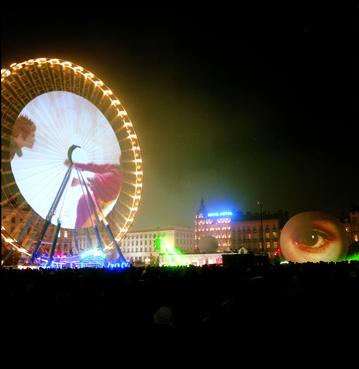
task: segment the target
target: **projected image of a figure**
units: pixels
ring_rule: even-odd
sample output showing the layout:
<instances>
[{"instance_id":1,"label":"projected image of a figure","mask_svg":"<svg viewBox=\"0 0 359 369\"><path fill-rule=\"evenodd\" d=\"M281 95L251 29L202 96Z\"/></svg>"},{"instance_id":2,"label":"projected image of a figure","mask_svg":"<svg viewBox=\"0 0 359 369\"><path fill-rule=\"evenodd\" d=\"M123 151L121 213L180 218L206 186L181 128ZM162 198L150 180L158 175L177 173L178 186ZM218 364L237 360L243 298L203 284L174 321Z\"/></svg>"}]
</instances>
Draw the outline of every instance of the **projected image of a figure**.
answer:
<instances>
[{"instance_id":1,"label":"projected image of a figure","mask_svg":"<svg viewBox=\"0 0 359 369\"><path fill-rule=\"evenodd\" d=\"M75 228L89 227L95 224L96 220L95 216L96 210L102 214L106 212L106 211L118 197L121 191L123 176L119 164L103 164L87 163L89 164L74 163L74 168L93 173L94 175L85 179L84 193L80 198L77 205ZM72 186L76 186L81 185L81 177L79 178L74 178L72 182Z\"/></svg>"},{"instance_id":2,"label":"projected image of a figure","mask_svg":"<svg viewBox=\"0 0 359 369\"><path fill-rule=\"evenodd\" d=\"M281 233L280 240L280 245L282 253L285 259L292 262L318 262L323 261L325 262L336 261L346 256L349 246L343 225L334 217L325 212L303 212L292 217L285 225Z\"/></svg>"}]
</instances>

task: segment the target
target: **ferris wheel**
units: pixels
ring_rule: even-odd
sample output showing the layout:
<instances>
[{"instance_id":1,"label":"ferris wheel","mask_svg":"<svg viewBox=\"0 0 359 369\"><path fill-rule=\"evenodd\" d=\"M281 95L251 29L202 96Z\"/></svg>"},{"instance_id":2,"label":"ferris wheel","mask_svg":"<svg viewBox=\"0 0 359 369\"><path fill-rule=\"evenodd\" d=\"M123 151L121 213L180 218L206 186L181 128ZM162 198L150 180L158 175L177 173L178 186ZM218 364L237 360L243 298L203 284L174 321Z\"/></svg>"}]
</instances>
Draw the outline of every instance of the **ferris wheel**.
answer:
<instances>
[{"instance_id":1,"label":"ferris wheel","mask_svg":"<svg viewBox=\"0 0 359 369\"><path fill-rule=\"evenodd\" d=\"M12 64L8 69L1 69L2 95L2 122L1 135L2 139L1 194L2 219L1 234L3 243L10 247L3 259L14 253L27 257L31 263L37 262L51 266L58 254L70 258L80 255L82 249L91 248L107 256L111 255L120 263L126 262L119 244L133 222L139 205L143 182L142 160L138 138L124 107L107 86L92 73L70 62L57 59L40 58Z\"/></svg>"}]
</instances>

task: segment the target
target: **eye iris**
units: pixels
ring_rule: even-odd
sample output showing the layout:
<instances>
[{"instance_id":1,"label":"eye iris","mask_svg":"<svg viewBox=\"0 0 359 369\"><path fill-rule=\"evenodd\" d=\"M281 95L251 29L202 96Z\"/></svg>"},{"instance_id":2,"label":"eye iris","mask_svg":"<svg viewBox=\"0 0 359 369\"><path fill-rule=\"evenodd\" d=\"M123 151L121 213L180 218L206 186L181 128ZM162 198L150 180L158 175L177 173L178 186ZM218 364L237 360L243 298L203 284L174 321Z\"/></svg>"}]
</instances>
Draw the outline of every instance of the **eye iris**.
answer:
<instances>
[{"instance_id":1,"label":"eye iris","mask_svg":"<svg viewBox=\"0 0 359 369\"><path fill-rule=\"evenodd\" d=\"M314 233L312 233L306 237L305 238L304 240L303 240L306 245L311 246L315 246L313 245L317 244L318 240L318 234Z\"/></svg>"},{"instance_id":2,"label":"eye iris","mask_svg":"<svg viewBox=\"0 0 359 369\"><path fill-rule=\"evenodd\" d=\"M320 244L321 237L323 238L320 234L320 232L313 230L307 230L309 231L302 232L295 237L294 238L298 244L300 244L304 246L308 246L310 247L318 245L319 242Z\"/></svg>"}]
</instances>

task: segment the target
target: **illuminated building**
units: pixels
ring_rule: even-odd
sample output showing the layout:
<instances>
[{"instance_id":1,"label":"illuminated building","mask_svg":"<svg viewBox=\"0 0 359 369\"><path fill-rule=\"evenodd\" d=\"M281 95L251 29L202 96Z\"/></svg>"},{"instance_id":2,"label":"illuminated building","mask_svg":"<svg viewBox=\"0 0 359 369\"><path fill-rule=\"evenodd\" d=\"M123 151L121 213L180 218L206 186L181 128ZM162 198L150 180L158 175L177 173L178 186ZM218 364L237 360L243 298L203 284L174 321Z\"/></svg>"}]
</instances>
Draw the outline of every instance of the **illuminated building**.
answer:
<instances>
[{"instance_id":1,"label":"illuminated building","mask_svg":"<svg viewBox=\"0 0 359 369\"><path fill-rule=\"evenodd\" d=\"M218 253L208 253L202 254L204 253L198 254L185 254L181 255L181 265L189 266L190 265L196 266L213 265L221 265L223 264L222 255ZM165 256L161 254L159 257L159 265L162 266L168 265L168 261Z\"/></svg>"},{"instance_id":2,"label":"illuminated building","mask_svg":"<svg viewBox=\"0 0 359 369\"><path fill-rule=\"evenodd\" d=\"M174 245L184 253L189 253L193 252L193 228L171 227L167 228L159 228L147 229L129 232L125 236L121 242L121 249L126 259L132 263L155 264L159 263L159 253L155 248L155 241L156 237L160 236L166 239L170 244Z\"/></svg>"},{"instance_id":3,"label":"illuminated building","mask_svg":"<svg viewBox=\"0 0 359 369\"><path fill-rule=\"evenodd\" d=\"M197 252L201 251L199 247L201 239L208 236L212 236L216 239L218 243L218 247L217 252L225 252L230 250L231 246L231 230L232 212L228 211L214 212L208 213L206 208L204 204L204 200L202 198L199 210L196 215L194 224L195 236L195 247Z\"/></svg>"},{"instance_id":4,"label":"illuminated building","mask_svg":"<svg viewBox=\"0 0 359 369\"><path fill-rule=\"evenodd\" d=\"M353 208L349 213L342 221L343 224L347 233L348 237L349 244L351 244L355 242L359 242L359 209L357 208Z\"/></svg>"},{"instance_id":5,"label":"illuminated building","mask_svg":"<svg viewBox=\"0 0 359 369\"><path fill-rule=\"evenodd\" d=\"M278 248L281 230L285 222L286 213L273 214L263 213L263 239L264 251L262 247L262 229L260 217L256 214L224 211L208 212L202 199L200 208L196 215L193 228L170 227L164 228L153 228L128 232L120 242L121 250L128 261L137 264L165 265L165 259L155 248L154 242L157 236L162 236L171 244L183 252L187 264L200 265L216 263L220 263L219 259L220 253L225 252L251 253L262 256L264 252L271 257ZM2 226L11 231L12 237L17 238L23 230L30 215L30 210L12 209L2 206ZM341 220L347 233L349 243L359 242L359 210L355 209L350 212ZM77 255L74 238L72 236L73 232L62 229L59 236L56 249L56 256ZM91 229L88 237L82 233L77 239L79 252L87 250L93 247L97 248L97 240ZM22 246L28 250L37 239L35 234L28 231L23 239ZM205 239L214 238L217 242L215 251L199 247L201 241ZM54 227L48 227L45 243L51 243Z\"/></svg>"},{"instance_id":6,"label":"illuminated building","mask_svg":"<svg viewBox=\"0 0 359 369\"><path fill-rule=\"evenodd\" d=\"M201 252L200 247L201 239L210 237L214 237L218 243L217 252L228 252L232 251L239 252L252 252L255 254L261 254L265 253L272 256L279 245L280 225L283 214L272 215L264 213L262 221L258 215L253 215L249 213L245 214L238 212L224 210L216 212L208 212L204 204L204 200L202 198L199 210L196 215L194 224L195 234L195 246L198 252ZM262 232L263 234L263 239L264 251L262 245Z\"/></svg>"},{"instance_id":7,"label":"illuminated building","mask_svg":"<svg viewBox=\"0 0 359 369\"><path fill-rule=\"evenodd\" d=\"M1 207L1 224L5 229L9 230L11 235L14 239L18 240L24 229L28 220L30 219L32 213L29 207L21 209L18 208L15 212L12 208L6 207ZM73 241L71 235L72 233L65 229L62 229L59 234L55 255L67 255L71 252L76 253L72 246ZM26 250L32 250L32 248L37 241L36 227L34 228L29 227L23 235L22 240L20 243ZM43 244L49 246L53 237L54 227L49 227L45 235Z\"/></svg>"},{"instance_id":8,"label":"illuminated building","mask_svg":"<svg viewBox=\"0 0 359 369\"><path fill-rule=\"evenodd\" d=\"M16 213L14 213L13 209L6 207L2 207L1 212L1 223L9 232L11 234L16 238L24 227L29 213L29 209L26 210L18 209Z\"/></svg>"},{"instance_id":9,"label":"illuminated building","mask_svg":"<svg viewBox=\"0 0 359 369\"><path fill-rule=\"evenodd\" d=\"M245 220L233 222L231 225L231 248L236 251L245 250L257 254L266 254L272 257L275 251L279 246L280 229L278 218L264 219L261 225L261 220ZM263 226L263 247L262 244L262 224Z\"/></svg>"}]
</instances>

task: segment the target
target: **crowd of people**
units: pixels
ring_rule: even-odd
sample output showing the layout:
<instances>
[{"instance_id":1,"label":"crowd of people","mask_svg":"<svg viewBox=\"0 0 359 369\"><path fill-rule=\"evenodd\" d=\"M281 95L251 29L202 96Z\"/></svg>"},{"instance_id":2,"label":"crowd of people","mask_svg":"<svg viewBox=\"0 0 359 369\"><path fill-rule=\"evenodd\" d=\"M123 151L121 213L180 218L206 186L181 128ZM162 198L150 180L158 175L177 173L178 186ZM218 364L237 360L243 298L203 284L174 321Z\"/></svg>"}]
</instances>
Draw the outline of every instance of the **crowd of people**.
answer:
<instances>
[{"instance_id":1,"label":"crowd of people","mask_svg":"<svg viewBox=\"0 0 359 369\"><path fill-rule=\"evenodd\" d=\"M103 333L116 332L118 339L125 337L130 340L135 338L140 342L157 342L159 338L165 342L199 342L221 347L233 341L254 346L274 344L270 338L274 331L281 332L284 338L292 332L312 332L307 338L307 342L315 340L317 328L320 332L333 325L346 327L358 319L359 262L268 265L248 265L241 267L211 266L199 267L163 267L131 268L120 271L103 269L25 270L1 269L3 310L11 313L11 318L7 322L12 329L20 330L28 326L30 321L36 327L47 326L58 327L80 335L89 330Z\"/></svg>"}]
</instances>

